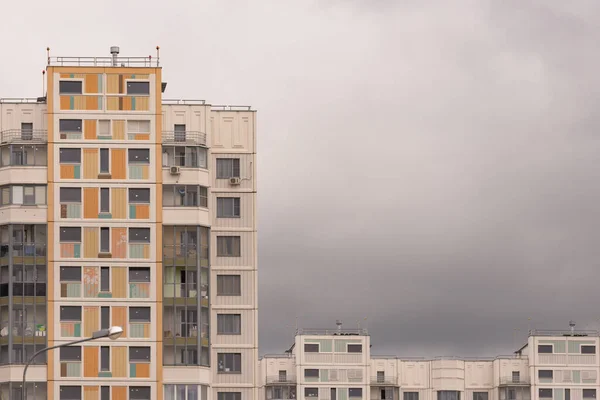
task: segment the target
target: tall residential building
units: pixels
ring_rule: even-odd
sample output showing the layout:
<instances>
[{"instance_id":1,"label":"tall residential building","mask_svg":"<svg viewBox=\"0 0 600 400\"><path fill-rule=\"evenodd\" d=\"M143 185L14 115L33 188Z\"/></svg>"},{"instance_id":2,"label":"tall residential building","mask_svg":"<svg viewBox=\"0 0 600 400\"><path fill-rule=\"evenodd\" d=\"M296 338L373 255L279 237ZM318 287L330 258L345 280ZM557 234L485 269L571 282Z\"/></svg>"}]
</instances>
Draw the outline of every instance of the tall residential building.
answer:
<instances>
[{"instance_id":1,"label":"tall residential building","mask_svg":"<svg viewBox=\"0 0 600 400\"><path fill-rule=\"evenodd\" d=\"M482 358L436 357L432 358L416 357L372 356L370 338L366 330L356 329L322 330L298 330L293 346L284 353L264 356L259 363L261 374L259 398L266 400L517 400L595 400L600 392L600 360L598 353L600 338L597 331L558 330L554 331L531 331L526 344L511 355Z\"/></svg>"},{"instance_id":2,"label":"tall residential building","mask_svg":"<svg viewBox=\"0 0 600 400\"><path fill-rule=\"evenodd\" d=\"M118 340L100 339L40 355L28 371L27 399L74 400L247 400L257 398L257 246L256 213L256 113L249 107L214 106L202 101L162 100L165 89L158 57L119 57L117 48L111 48L112 57L49 57L46 72L47 96L36 99L0 99L0 400L21 398L23 364L36 350L87 337L95 331L112 326L121 326L125 331Z\"/></svg>"}]
</instances>

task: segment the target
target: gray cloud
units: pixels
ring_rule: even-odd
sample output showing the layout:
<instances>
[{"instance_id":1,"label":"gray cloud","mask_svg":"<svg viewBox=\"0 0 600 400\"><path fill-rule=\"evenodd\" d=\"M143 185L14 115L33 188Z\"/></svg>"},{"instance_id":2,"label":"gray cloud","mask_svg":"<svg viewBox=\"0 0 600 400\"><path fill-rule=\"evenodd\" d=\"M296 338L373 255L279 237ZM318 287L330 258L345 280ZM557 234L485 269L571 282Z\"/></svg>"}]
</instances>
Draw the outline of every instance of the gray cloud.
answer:
<instances>
[{"instance_id":1,"label":"gray cloud","mask_svg":"<svg viewBox=\"0 0 600 400\"><path fill-rule=\"evenodd\" d=\"M563 328L572 317L580 327L600 328L600 316L596 311L599 252L596 242L599 200L598 77L599 58L596 51L600 7L596 1L525 0L436 2L432 1L214 1L173 3L107 0L88 13L94 18L82 18L80 2L59 1L61 7L40 2L7 5L10 15L32 15L25 30L16 17L0 27L4 52L19 62L6 62L0 82L4 97L40 94L46 45L60 55L105 55L109 45L120 45L124 55L154 54L153 46L160 44L168 97L205 98L214 103L250 103L259 110L260 347L262 352L282 351L292 342L296 316L303 327L332 326L338 317L348 326L367 324L373 336L373 352L406 355L491 355L510 352L529 327Z\"/></svg>"}]
</instances>

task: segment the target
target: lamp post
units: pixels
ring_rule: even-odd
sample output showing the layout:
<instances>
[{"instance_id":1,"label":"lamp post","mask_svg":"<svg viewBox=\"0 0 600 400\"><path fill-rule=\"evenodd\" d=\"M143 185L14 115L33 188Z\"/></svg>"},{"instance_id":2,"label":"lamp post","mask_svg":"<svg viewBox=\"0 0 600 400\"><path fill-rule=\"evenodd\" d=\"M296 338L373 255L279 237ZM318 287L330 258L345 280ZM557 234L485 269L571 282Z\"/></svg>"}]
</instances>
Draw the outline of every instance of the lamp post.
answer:
<instances>
[{"instance_id":1,"label":"lamp post","mask_svg":"<svg viewBox=\"0 0 600 400\"><path fill-rule=\"evenodd\" d=\"M66 347L90 341L108 337L112 340L115 340L119 338L123 332L123 328L118 326L114 326L107 329L102 329L98 331L93 332L91 337L79 340L57 345L45 348L35 352L25 365L23 373L22 394L21 399L25 400L26 376L27 370L29 366L33 361L36 357L42 353L58 348Z\"/></svg>"}]
</instances>

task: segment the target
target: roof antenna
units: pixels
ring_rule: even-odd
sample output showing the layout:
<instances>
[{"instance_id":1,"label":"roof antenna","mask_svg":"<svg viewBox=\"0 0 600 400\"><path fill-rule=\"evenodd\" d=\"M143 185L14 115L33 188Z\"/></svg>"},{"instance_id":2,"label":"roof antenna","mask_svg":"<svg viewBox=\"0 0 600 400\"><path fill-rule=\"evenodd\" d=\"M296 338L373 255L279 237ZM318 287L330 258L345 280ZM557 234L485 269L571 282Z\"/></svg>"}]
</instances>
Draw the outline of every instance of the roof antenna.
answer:
<instances>
[{"instance_id":1,"label":"roof antenna","mask_svg":"<svg viewBox=\"0 0 600 400\"><path fill-rule=\"evenodd\" d=\"M574 336L575 325L576 325L575 321L571 320L570 319L569 324L571 332L571 335Z\"/></svg>"},{"instance_id":2,"label":"roof antenna","mask_svg":"<svg viewBox=\"0 0 600 400\"><path fill-rule=\"evenodd\" d=\"M338 335L341 335L342 325L342 324L341 320L336 320L337 332L338 330Z\"/></svg>"}]
</instances>

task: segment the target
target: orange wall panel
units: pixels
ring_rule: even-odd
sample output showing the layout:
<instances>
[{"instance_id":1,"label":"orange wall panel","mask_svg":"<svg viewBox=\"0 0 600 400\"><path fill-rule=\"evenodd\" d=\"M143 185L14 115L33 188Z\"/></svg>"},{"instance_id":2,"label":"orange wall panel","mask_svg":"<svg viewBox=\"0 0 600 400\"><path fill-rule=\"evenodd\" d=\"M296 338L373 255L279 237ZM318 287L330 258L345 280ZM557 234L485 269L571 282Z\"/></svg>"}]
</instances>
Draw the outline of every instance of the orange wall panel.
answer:
<instances>
[{"instance_id":1,"label":"orange wall panel","mask_svg":"<svg viewBox=\"0 0 600 400\"><path fill-rule=\"evenodd\" d=\"M127 228L112 228L111 249L113 259L114 258L127 258Z\"/></svg>"},{"instance_id":2,"label":"orange wall panel","mask_svg":"<svg viewBox=\"0 0 600 400\"><path fill-rule=\"evenodd\" d=\"M127 173L126 153L126 149L112 149L111 154L111 174L113 179L126 179Z\"/></svg>"},{"instance_id":3,"label":"orange wall panel","mask_svg":"<svg viewBox=\"0 0 600 400\"><path fill-rule=\"evenodd\" d=\"M96 386L84 386L84 391L83 400L100 400L99 397L99 388Z\"/></svg>"},{"instance_id":4,"label":"orange wall panel","mask_svg":"<svg viewBox=\"0 0 600 400\"><path fill-rule=\"evenodd\" d=\"M127 354L128 348L125 346L112 346L111 348L112 352L111 357L111 370L113 378L123 378L127 377L128 373L128 358ZM125 397L124 400L128 400Z\"/></svg>"},{"instance_id":5,"label":"orange wall panel","mask_svg":"<svg viewBox=\"0 0 600 400\"><path fill-rule=\"evenodd\" d=\"M82 349L84 349L84 356L83 360L84 364L84 372L83 377L91 377L96 378L98 377L99 357L99 346L86 346Z\"/></svg>"},{"instance_id":6,"label":"orange wall panel","mask_svg":"<svg viewBox=\"0 0 600 400\"><path fill-rule=\"evenodd\" d=\"M84 227L83 234L84 258L97 258L99 251L99 227Z\"/></svg>"},{"instance_id":7,"label":"orange wall panel","mask_svg":"<svg viewBox=\"0 0 600 400\"><path fill-rule=\"evenodd\" d=\"M83 179L97 179L99 171L99 160L98 149L83 149Z\"/></svg>"},{"instance_id":8,"label":"orange wall panel","mask_svg":"<svg viewBox=\"0 0 600 400\"><path fill-rule=\"evenodd\" d=\"M94 332L100 329L99 322L100 316L99 307L95 306L85 306L84 309L84 337L91 337Z\"/></svg>"},{"instance_id":9,"label":"orange wall panel","mask_svg":"<svg viewBox=\"0 0 600 400\"><path fill-rule=\"evenodd\" d=\"M99 203L98 188L94 187L90 188L83 188L83 193L84 219L97 219L99 212Z\"/></svg>"},{"instance_id":10,"label":"orange wall panel","mask_svg":"<svg viewBox=\"0 0 600 400\"><path fill-rule=\"evenodd\" d=\"M73 165L60 165L60 178L63 179L74 179L75 175L75 166Z\"/></svg>"},{"instance_id":11,"label":"orange wall panel","mask_svg":"<svg viewBox=\"0 0 600 400\"><path fill-rule=\"evenodd\" d=\"M113 298L127 298L127 267L114 267L111 269L112 277L112 285L111 290Z\"/></svg>"},{"instance_id":12,"label":"orange wall panel","mask_svg":"<svg viewBox=\"0 0 600 400\"><path fill-rule=\"evenodd\" d=\"M111 200L112 204L111 213L113 219L127 219L127 188L113 188L111 195L112 199Z\"/></svg>"},{"instance_id":13,"label":"orange wall panel","mask_svg":"<svg viewBox=\"0 0 600 400\"><path fill-rule=\"evenodd\" d=\"M111 400L127 400L127 387L116 386L112 386L112 395ZM114 374L113 372L113 376L114 378Z\"/></svg>"},{"instance_id":14,"label":"orange wall panel","mask_svg":"<svg viewBox=\"0 0 600 400\"><path fill-rule=\"evenodd\" d=\"M85 120L84 123L84 138L88 140L93 140L97 139L97 121L95 120Z\"/></svg>"},{"instance_id":15,"label":"orange wall panel","mask_svg":"<svg viewBox=\"0 0 600 400\"><path fill-rule=\"evenodd\" d=\"M111 313L112 315L112 326L119 326L123 328L123 333L121 337L127 337L127 327L128 323L127 318L127 307L121 306L112 307Z\"/></svg>"},{"instance_id":16,"label":"orange wall panel","mask_svg":"<svg viewBox=\"0 0 600 400\"><path fill-rule=\"evenodd\" d=\"M113 120L112 123L113 132L112 130L112 136L114 140L125 140L126 121L124 120Z\"/></svg>"}]
</instances>

